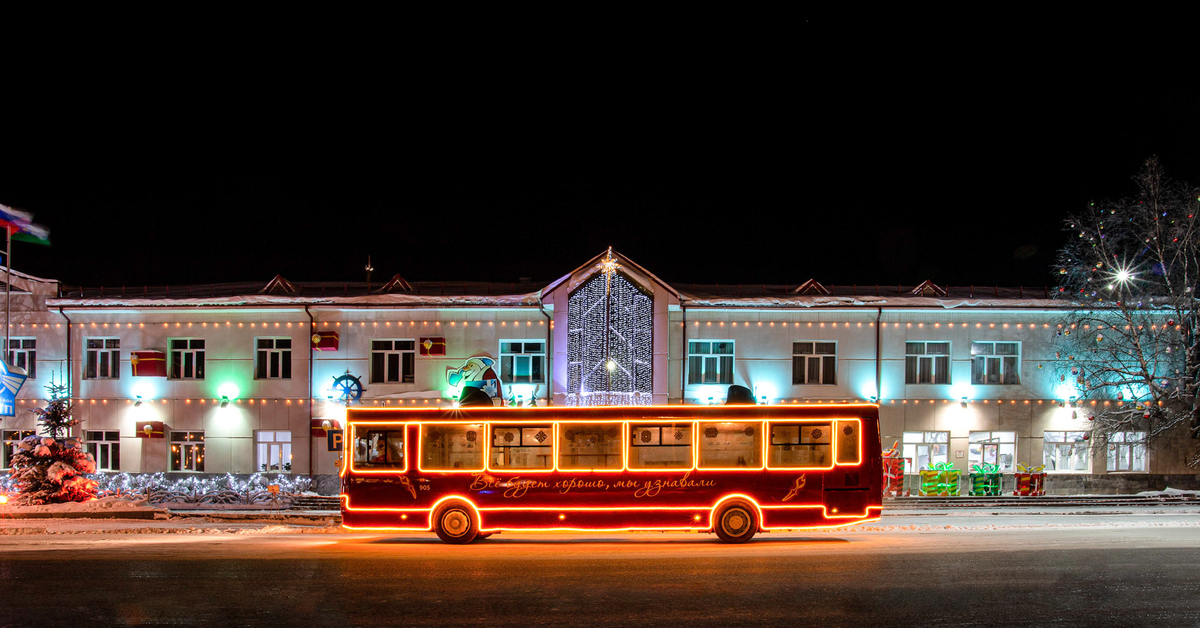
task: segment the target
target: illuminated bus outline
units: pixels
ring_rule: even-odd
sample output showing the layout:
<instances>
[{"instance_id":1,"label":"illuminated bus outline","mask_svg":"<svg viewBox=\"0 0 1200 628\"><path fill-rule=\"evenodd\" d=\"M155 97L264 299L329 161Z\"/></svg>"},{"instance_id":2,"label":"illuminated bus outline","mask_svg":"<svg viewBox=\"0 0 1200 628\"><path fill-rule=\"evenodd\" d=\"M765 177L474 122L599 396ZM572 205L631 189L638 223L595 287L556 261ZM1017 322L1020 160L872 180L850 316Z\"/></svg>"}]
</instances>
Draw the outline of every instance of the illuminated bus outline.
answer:
<instances>
[{"instance_id":1,"label":"illuminated bus outline","mask_svg":"<svg viewBox=\"0 0 1200 628\"><path fill-rule=\"evenodd\" d=\"M417 472L438 474L474 474L495 472L546 473L624 473L655 472L664 473L751 472L782 473L809 472L825 473L840 467L860 467L864 465L863 418L855 416L826 416L797 418L724 420L680 417L676 406L643 406L628 409L638 414L661 409L664 414L647 419L538 419L527 409L483 408L489 411L521 413L523 419L457 421L445 418L445 409L354 409L355 414L437 415L427 420L367 420L348 417L340 475L405 475L411 470L407 453L402 467L360 469L353 464L352 448L358 427L388 427L405 432L405 450L410 426L416 426ZM354 506L344 488L339 497L344 510L352 512L386 512L399 514L403 522L424 515L424 525L368 526L342 525L349 530L376 531L424 532L434 531L433 517L443 503L452 500L466 504L474 514L478 534L508 531L617 532L626 531L708 531L714 529L713 517L722 504L732 499L749 503L757 513L759 528L764 531L783 530L829 529L881 520L882 506L867 505L862 513L844 514L821 503L765 504L745 493L731 492L723 495L710 505L662 506L479 506L471 496L457 492L444 494L428 507ZM621 469L563 468L559 466L560 424L619 424L622 461ZM629 468L631 425L663 425L692 423L691 467ZM832 461L828 466L782 467L769 465L770 424L828 423L833 430L830 446ZM420 461L425 424L481 426L483 467L479 469L422 469ZM703 467L699 465L701 425L721 423L757 424L762 434L760 446L761 465L746 467ZM553 427L550 468L491 468L492 427L543 427L548 424ZM689 525L667 526L581 527L566 523L568 513L591 512L630 512L634 511L675 511L692 513ZM558 512L563 525L530 527L486 526L481 512ZM773 526L769 524L769 511L820 509L825 520L847 519L838 523L798 526ZM846 423L856 423L857 459L853 462L839 462L841 427ZM788 410L878 407L867 404L846 404L837 406L800 405L788 406ZM591 411L595 408L556 407L535 411L562 414Z\"/></svg>"}]
</instances>

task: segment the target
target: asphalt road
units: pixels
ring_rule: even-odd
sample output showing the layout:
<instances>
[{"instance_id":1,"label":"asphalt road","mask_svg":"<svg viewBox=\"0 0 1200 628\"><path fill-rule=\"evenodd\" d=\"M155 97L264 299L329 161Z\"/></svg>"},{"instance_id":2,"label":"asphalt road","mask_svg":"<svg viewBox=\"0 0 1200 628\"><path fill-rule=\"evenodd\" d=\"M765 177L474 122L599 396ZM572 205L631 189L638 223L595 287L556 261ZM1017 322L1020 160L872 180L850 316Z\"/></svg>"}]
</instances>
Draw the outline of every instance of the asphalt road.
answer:
<instances>
[{"instance_id":1,"label":"asphalt road","mask_svg":"<svg viewBox=\"0 0 1200 628\"><path fill-rule=\"evenodd\" d=\"M1200 625L1200 526L1176 520L1110 525L966 530L938 528L761 535L747 545L729 546L700 534L499 535L468 546L447 546L428 535L307 534L299 535L168 534L0 536L0 626L152 625L221 626L744 626L1181 626Z\"/></svg>"}]
</instances>

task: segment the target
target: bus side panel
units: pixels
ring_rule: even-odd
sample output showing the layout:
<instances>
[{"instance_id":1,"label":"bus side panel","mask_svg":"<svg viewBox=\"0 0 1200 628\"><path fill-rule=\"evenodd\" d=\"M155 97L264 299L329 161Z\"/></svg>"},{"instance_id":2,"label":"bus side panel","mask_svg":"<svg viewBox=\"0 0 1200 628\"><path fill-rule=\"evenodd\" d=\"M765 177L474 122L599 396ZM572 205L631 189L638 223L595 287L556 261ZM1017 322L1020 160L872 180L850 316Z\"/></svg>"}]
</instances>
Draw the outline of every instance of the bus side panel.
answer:
<instances>
[{"instance_id":1,"label":"bus side panel","mask_svg":"<svg viewBox=\"0 0 1200 628\"><path fill-rule=\"evenodd\" d=\"M642 529L655 530L705 530L710 526L710 510L706 508L664 510L626 510L607 508L592 510L502 510L481 512L482 530L605 530L609 531Z\"/></svg>"}]
</instances>

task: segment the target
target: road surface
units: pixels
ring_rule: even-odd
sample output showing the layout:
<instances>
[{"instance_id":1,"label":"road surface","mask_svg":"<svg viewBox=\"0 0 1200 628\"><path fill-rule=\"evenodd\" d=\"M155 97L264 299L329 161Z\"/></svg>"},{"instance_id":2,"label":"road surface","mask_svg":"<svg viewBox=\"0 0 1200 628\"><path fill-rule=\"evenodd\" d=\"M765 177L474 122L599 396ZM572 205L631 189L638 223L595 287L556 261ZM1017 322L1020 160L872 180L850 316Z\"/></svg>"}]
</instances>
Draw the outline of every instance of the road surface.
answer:
<instances>
[{"instance_id":1,"label":"road surface","mask_svg":"<svg viewBox=\"0 0 1200 628\"><path fill-rule=\"evenodd\" d=\"M893 516L864 530L765 534L742 546L720 545L710 535L678 533L579 534L501 534L468 546L446 546L431 535L347 534L290 534L288 529L208 529L189 534L46 534L0 536L0 625L31 626L103 625L246 626L797 626L1178 626L1200 624L1200 516L1190 512L1117 514L1087 516L997 515Z\"/></svg>"}]
</instances>

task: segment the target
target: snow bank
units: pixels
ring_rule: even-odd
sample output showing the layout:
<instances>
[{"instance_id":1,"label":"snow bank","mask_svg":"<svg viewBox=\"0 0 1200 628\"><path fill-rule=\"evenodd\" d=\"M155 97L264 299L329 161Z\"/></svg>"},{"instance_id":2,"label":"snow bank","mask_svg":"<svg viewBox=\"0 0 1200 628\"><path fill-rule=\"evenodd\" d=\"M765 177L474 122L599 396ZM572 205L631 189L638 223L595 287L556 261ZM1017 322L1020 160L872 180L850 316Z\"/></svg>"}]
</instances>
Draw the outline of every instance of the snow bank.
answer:
<instances>
[{"instance_id":1,"label":"snow bank","mask_svg":"<svg viewBox=\"0 0 1200 628\"><path fill-rule=\"evenodd\" d=\"M119 497L106 497L82 502L74 502L40 505L18 505L11 503L0 507L0 515L5 514L62 513L91 513L139 511L161 511L144 500L136 500Z\"/></svg>"}]
</instances>

